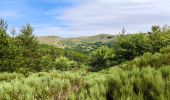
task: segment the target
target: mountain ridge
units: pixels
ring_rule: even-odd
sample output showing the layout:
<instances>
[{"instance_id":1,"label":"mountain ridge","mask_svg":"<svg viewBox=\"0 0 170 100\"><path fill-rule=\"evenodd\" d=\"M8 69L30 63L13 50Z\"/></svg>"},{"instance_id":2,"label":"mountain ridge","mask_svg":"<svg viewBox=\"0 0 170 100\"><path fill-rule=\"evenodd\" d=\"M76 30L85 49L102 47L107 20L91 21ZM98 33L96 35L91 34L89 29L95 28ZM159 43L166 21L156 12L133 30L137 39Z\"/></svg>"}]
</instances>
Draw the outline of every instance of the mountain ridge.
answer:
<instances>
[{"instance_id":1,"label":"mountain ridge","mask_svg":"<svg viewBox=\"0 0 170 100\"><path fill-rule=\"evenodd\" d=\"M101 42L99 41L103 42L101 41L106 41L115 37L115 35L109 34L98 34L96 35L88 36L84 36L76 37L66 38L58 36L38 36L37 38L40 43L51 44L56 44L54 42L58 43L59 42L67 42L65 41L70 42L68 41L73 42L95 42L96 41Z\"/></svg>"}]
</instances>

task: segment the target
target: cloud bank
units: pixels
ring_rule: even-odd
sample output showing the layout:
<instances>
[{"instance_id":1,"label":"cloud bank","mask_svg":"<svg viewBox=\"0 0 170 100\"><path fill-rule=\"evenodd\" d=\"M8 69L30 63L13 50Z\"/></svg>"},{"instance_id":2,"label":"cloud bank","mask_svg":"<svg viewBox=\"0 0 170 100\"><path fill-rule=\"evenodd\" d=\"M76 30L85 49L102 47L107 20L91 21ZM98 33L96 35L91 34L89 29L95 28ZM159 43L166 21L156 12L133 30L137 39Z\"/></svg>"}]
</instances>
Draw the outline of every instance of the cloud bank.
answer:
<instances>
[{"instance_id":1,"label":"cloud bank","mask_svg":"<svg viewBox=\"0 0 170 100\"><path fill-rule=\"evenodd\" d=\"M40 8L32 9L36 12L32 13L38 15L30 18L37 18L37 20L27 20L32 22L35 27L35 33L37 33L37 35L57 35L67 37L81 36L98 34L101 33L106 33L115 34L119 32L124 26L128 33L134 32L145 31L149 31L151 26L154 25L163 25L167 24L167 26L170 22L170 11L169 7L170 5L170 1L168 0L113 0L66 0L61 7L56 7L54 6L51 8L41 11L41 5ZM62 2L64 1L58 0L60 1L56 2L56 0L41 0L44 2L57 3ZM11 16L15 16L15 13L6 13L6 15ZM67 5L66 1L72 4L72 6L67 6ZM37 12L42 13L40 14L36 14ZM25 16L29 17L29 15ZM28 6L27 9L29 8Z\"/></svg>"}]
</instances>

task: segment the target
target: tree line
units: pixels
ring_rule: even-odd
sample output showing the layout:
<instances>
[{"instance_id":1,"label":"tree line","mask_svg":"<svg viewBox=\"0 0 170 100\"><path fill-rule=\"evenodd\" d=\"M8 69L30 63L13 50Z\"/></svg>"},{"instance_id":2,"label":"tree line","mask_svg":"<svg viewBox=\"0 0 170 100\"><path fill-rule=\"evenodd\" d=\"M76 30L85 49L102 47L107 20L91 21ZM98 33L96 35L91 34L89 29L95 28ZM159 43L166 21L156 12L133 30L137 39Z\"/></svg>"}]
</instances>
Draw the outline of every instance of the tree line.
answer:
<instances>
[{"instance_id":1,"label":"tree line","mask_svg":"<svg viewBox=\"0 0 170 100\"><path fill-rule=\"evenodd\" d=\"M12 36L11 36L7 33L8 25L6 21L2 19L0 19L0 66L0 70L1 72L6 71L12 72L15 71L23 72L32 71L45 71L53 69L67 70L71 68L77 67L84 66L85 62L88 60L88 56L85 55L80 53L68 50L64 50L56 47L44 44L39 44L34 34L33 33L33 27L29 24L24 25L21 29L19 33L16 33L15 29L14 28L11 32ZM60 67L63 66L65 67Z\"/></svg>"},{"instance_id":2,"label":"tree line","mask_svg":"<svg viewBox=\"0 0 170 100\"><path fill-rule=\"evenodd\" d=\"M160 26L154 25L156 26L152 26L151 31L146 33L128 34L121 33L120 36L119 34L115 40L113 40L112 45L111 47L103 46L99 48L91 53L91 60L90 64L95 70L97 69L101 69L109 67L120 64L120 63L131 60L138 56L140 56L147 52L154 53L159 52L161 48L165 47L169 45L170 45L170 28L169 26L165 26L161 28Z\"/></svg>"},{"instance_id":3,"label":"tree line","mask_svg":"<svg viewBox=\"0 0 170 100\"><path fill-rule=\"evenodd\" d=\"M6 71L12 72L17 71L21 72L34 71L32 72L41 71L46 71L54 69L61 70L70 70L74 69L85 68L93 70L96 70L111 67L119 64L123 62L131 60L138 56L140 56L147 52L153 53L158 52L162 48L168 46L170 43L170 27L168 26L161 27L159 26L152 26L151 30L150 32L133 34L124 34L124 29L120 35L117 35L117 38L113 41L111 45L107 46L102 46L90 53L89 55L81 53L71 50L56 48L56 47L44 44L40 44L37 40L35 35L33 33L33 27L29 24L24 25L18 34L13 27L10 35L7 33L8 25L6 21L0 18L0 70L1 72ZM89 66L91 67L86 67Z\"/></svg>"}]
</instances>

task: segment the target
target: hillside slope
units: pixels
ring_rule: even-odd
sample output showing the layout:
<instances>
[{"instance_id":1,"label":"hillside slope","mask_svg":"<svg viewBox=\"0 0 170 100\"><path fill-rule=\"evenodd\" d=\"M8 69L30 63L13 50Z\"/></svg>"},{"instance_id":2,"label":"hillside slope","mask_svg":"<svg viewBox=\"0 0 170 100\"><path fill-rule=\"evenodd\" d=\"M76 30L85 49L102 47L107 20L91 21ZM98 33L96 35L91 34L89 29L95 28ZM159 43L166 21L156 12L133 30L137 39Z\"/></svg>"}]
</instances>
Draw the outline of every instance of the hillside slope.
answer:
<instances>
[{"instance_id":1,"label":"hillside slope","mask_svg":"<svg viewBox=\"0 0 170 100\"><path fill-rule=\"evenodd\" d=\"M70 38L65 38L57 36L43 36L37 37L37 38L40 43L50 44L54 44L54 42L63 42L67 41L72 42L83 42L96 41L94 42L99 41L106 41L114 38L114 35L106 34L97 34L99 35L89 36L76 37Z\"/></svg>"},{"instance_id":2,"label":"hillside slope","mask_svg":"<svg viewBox=\"0 0 170 100\"><path fill-rule=\"evenodd\" d=\"M43 44L55 45L55 44L64 39L64 38L56 36L39 36L41 37L37 37L38 41Z\"/></svg>"},{"instance_id":3,"label":"hillside slope","mask_svg":"<svg viewBox=\"0 0 170 100\"><path fill-rule=\"evenodd\" d=\"M64 38L56 36L49 36L37 37L37 38L40 43L52 45L60 48L72 50L83 53L89 53L97 48L101 46L106 45L112 42L112 39L113 41L115 37L116 39L116 35L104 34L97 34L99 35L91 36L76 37L72 38Z\"/></svg>"}]
</instances>

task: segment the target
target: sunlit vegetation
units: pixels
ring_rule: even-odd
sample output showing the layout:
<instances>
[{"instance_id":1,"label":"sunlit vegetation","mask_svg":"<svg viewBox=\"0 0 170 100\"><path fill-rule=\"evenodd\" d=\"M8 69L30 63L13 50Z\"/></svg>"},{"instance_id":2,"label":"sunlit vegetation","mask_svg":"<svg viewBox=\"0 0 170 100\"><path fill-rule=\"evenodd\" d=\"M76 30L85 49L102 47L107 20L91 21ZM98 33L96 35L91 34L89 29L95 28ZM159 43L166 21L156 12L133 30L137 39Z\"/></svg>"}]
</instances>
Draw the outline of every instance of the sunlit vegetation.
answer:
<instances>
[{"instance_id":1,"label":"sunlit vegetation","mask_svg":"<svg viewBox=\"0 0 170 100\"><path fill-rule=\"evenodd\" d=\"M1 73L0 92L0 96L1 100L9 99L26 100L43 99L41 100L49 99L56 100L60 99L83 100L97 100L95 99L103 100L107 99L108 100L120 100L125 99L136 100L140 99L141 100L168 100L170 97L170 65L162 65L158 67L160 68L155 68L155 66L150 66L150 64L146 65L142 67L137 67L138 63L135 64L136 60L134 60L130 63L126 65L130 68L126 69L125 67L121 68L123 65L104 70L97 73L91 72L87 72L82 70L76 71L55 71L47 72L31 73L27 76L19 74L13 73L9 74L5 73ZM144 55L140 58L145 57ZM151 57L155 55L150 55ZM130 64L133 63L133 65Z\"/></svg>"},{"instance_id":2,"label":"sunlit vegetation","mask_svg":"<svg viewBox=\"0 0 170 100\"><path fill-rule=\"evenodd\" d=\"M39 43L33 33L33 29L31 25L27 24L22 27L20 32L18 33L13 29L10 36L7 32L8 27L7 22L2 19L0 21L0 93L0 100L169 100L170 98L170 28L167 26L161 28L160 26L153 26L150 32L134 34L125 34L123 33L116 36L112 42L94 42L95 44L92 50L84 52L83 50L78 50L88 46L79 44L80 48L75 45L74 49L62 49L51 45Z\"/></svg>"}]
</instances>

